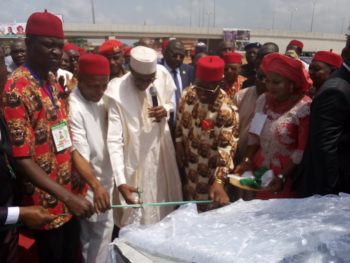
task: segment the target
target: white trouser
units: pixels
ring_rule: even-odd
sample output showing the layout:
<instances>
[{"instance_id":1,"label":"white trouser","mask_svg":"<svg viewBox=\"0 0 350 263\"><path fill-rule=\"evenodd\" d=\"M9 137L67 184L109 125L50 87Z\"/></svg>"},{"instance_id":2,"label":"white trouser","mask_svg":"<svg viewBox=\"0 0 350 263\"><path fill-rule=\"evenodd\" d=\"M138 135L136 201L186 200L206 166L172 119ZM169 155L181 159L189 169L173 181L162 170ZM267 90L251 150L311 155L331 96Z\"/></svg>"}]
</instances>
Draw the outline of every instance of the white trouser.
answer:
<instances>
[{"instance_id":1,"label":"white trouser","mask_svg":"<svg viewBox=\"0 0 350 263\"><path fill-rule=\"evenodd\" d=\"M104 220L94 222L84 219L80 219L81 231L80 237L82 248L82 253L85 263L103 263L107 262L108 256L108 247L111 242L112 234L114 225L112 213L112 210L105 212L108 213L108 217Z\"/></svg>"}]
</instances>

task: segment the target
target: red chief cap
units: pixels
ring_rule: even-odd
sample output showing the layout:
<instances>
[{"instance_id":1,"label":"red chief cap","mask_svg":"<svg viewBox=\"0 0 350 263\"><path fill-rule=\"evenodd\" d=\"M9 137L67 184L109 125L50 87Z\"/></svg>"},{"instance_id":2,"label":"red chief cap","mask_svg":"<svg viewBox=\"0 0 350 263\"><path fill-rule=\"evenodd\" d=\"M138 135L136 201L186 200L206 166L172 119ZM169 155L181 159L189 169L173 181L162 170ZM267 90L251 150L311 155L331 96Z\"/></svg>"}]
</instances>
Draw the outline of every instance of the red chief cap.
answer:
<instances>
[{"instance_id":1,"label":"red chief cap","mask_svg":"<svg viewBox=\"0 0 350 263\"><path fill-rule=\"evenodd\" d=\"M85 54L80 58L79 63L79 74L96 75L110 75L110 67L108 59L102 55L89 53L90 54Z\"/></svg>"},{"instance_id":2,"label":"red chief cap","mask_svg":"<svg viewBox=\"0 0 350 263\"><path fill-rule=\"evenodd\" d=\"M167 39L166 39L162 41L162 50L165 50L169 44L169 40Z\"/></svg>"},{"instance_id":3,"label":"red chief cap","mask_svg":"<svg viewBox=\"0 0 350 263\"><path fill-rule=\"evenodd\" d=\"M54 37L62 39L64 38L64 34L63 29L62 22L58 17L51 13L47 12L46 8L44 12L36 12L30 15L27 22L26 27L26 35L32 35L48 37Z\"/></svg>"},{"instance_id":4,"label":"red chief cap","mask_svg":"<svg viewBox=\"0 0 350 263\"><path fill-rule=\"evenodd\" d=\"M203 81L212 82L220 81L223 77L224 73L224 62L220 57L216 56L207 56L199 59L196 66L196 78Z\"/></svg>"},{"instance_id":5,"label":"red chief cap","mask_svg":"<svg viewBox=\"0 0 350 263\"><path fill-rule=\"evenodd\" d=\"M308 73L305 69L301 61L300 61L278 53L272 53L265 56L262 62L261 67L265 74L272 72L276 73L290 80L295 83L297 88L296 92L302 92L304 93L308 91L312 84L312 81Z\"/></svg>"},{"instance_id":6,"label":"red chief cap","mask_svg":"<svg viewBox=\"0 0 350 263\"><path fill-rule=\"evenodd\" d=\"M323 62L338 69L339 69L343 61L342 57L339 55L335 53L328 51L318 51L314 56L313 61L318 61Z\"/></svg>"},{"instance_id":7,"label":"red chief cap","mask_svg":"<svg viewBox=\"0 0 350 263\"><path fill-rule=\"evenodd\" d=\"M81 56L85 54L86 54L86 52L84 48L82 48L78 47L78 51L80 55Z\"/></svg>"},{"instance_id":8,"label":"red chief cap","mask_svg":"<svg viewBox=\"0 0 350 263\"><path fill-rule=\"evenodd\" d=\"M122 46L123 46L122 42L121 42L117 40L111 39L106 41L100 46L99 51L99 53L105 55L114 55L112 54L118 53L122 51Z\"/></svg>"},{"instance_id":9,"label":"red chief cap","mask_svg":"<svg viewBox=\"0 0 350 263\"><path fill-rule=\"evenodd\" d=\"M235 52L227 52L223 54L223 59L225 63L226 64L242 64L242 57L239 53Z\"/></svg>"},{"instance_id":10,"label":"red chief cap","mask_svg":"<svg viewBox=\"0 0 350 263\"><path fill-rule=\"evenodd\" d=\"M63 50L65 51L72 50L79 51L78 45L77 47L74 43L65 43L64 46Z\"/></svg>"},{"instance_id":11,"label":"red chief cap","mask_svg":"<svg viewBox=\"0 0 350 263\"><path fill-rule=\"evenodd\" d=\"M124 51L124 57L130 57L131 55L131 51L132 47L126 47Z\"/></svg>"},{"instance_id":12,"label":"red chief cap","mask_svg":"<svg viewBox=\"0 0 350 263\"><path fill-rule=\"evenodd\" d=\"M303 42L302 42L298 40L291 40L288 45L289 46L294 46L298 47L302 50L304 46Z\"/></svg>"}]
</instances>

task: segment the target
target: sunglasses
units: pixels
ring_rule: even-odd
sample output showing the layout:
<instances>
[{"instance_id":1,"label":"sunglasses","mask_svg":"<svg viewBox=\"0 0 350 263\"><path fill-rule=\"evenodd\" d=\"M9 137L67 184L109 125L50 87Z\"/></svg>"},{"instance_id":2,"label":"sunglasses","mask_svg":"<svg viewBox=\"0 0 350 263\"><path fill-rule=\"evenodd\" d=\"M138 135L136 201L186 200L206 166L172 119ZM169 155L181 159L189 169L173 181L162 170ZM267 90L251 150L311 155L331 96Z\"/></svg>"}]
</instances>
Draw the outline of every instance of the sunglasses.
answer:
<instances>
[{"instance_id":1,"label":"sunglasses","mask_svg":"<svg viewBox=\"0 0 350 263\"><path fill-rule=\"evenodd\" d=\"M204 88L200 86L197 85L193 87L197 90L195 91L208 93L212 94L216 93L216 92L220 87L220 85L218 85L214 88L213 89L211 88L207 89L209 88Z\"/></svg>"},{"instance_id":2,"label":"sunglasses","mask_svg":"<svg viewBox=\"0 0 350 263\"><path fill-rule=\"evenodd\" d=\"M182 59L184 59L185 55L181 53L174 53L170 52L171 57L173 58L177 58L178 56Z\"/></svg>"}]
</instances>

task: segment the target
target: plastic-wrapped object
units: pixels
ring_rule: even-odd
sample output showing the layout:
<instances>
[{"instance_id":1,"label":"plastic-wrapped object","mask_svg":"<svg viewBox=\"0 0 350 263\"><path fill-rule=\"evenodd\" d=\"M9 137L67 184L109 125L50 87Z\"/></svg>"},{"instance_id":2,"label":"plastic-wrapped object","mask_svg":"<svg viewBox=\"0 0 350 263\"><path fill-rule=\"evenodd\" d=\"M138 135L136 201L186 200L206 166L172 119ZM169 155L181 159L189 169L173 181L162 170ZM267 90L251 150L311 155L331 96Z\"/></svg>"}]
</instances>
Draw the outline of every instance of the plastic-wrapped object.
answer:
<instances>
[{"instance_id":1,"label":"plastic-wrapped object","mask_svg":"<svg viewBox=\"0 0 350 263\"><path fill-rule=\"evenodd\" d=\"M255 262L350 262L350 195L342 194L338 196L318 196L302 199L275 199L266 201L256 200L245 202L241 200L230 205L216 210L198 214L194 205L183 206L156 224L145 226L131 225L122 229L120 233L120 240L141 251L145 251L151 254L186 262Z\"/></svg>"}]
</instances>

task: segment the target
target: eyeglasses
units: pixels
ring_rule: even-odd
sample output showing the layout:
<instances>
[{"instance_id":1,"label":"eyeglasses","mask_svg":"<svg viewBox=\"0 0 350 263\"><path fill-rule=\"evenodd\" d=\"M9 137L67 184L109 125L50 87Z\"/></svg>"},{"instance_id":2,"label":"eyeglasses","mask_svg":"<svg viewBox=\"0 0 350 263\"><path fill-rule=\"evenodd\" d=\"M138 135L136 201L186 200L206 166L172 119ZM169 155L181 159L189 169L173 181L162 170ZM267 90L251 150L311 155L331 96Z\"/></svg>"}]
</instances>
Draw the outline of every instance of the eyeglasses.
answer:
<instances>
[{"instance_id":1,"label":"eyeglasses","mask_svg":"<svg viewBox=\"0 0 350 263\"><path fill-rule=\"evenodd\" d=\"M214 89L210 88L205 88L197 85L193 87L195 88L195 89L200 92L204 92L212 94L216 93L216 92L220 87L220 85L216 85L216 87Z\"/></svg>"}]
</instances>

